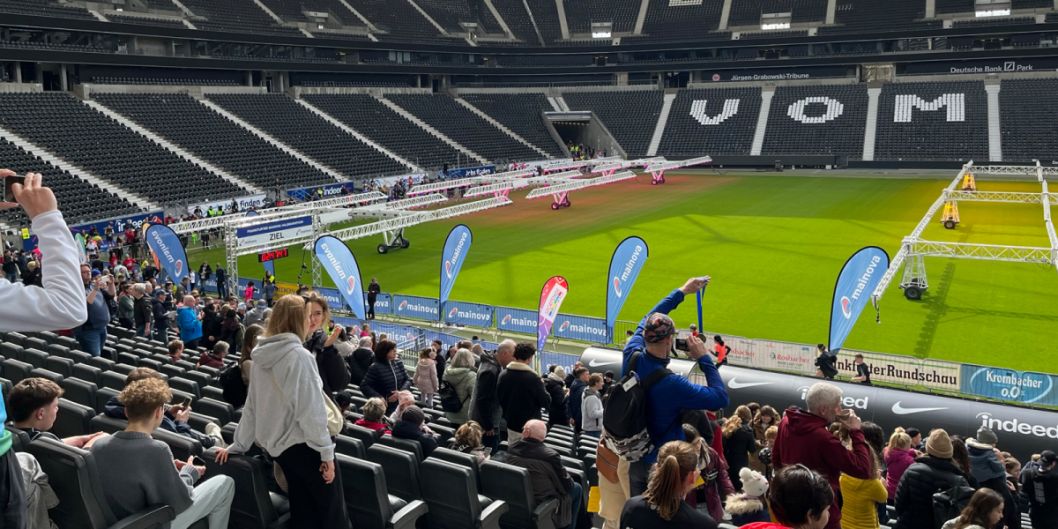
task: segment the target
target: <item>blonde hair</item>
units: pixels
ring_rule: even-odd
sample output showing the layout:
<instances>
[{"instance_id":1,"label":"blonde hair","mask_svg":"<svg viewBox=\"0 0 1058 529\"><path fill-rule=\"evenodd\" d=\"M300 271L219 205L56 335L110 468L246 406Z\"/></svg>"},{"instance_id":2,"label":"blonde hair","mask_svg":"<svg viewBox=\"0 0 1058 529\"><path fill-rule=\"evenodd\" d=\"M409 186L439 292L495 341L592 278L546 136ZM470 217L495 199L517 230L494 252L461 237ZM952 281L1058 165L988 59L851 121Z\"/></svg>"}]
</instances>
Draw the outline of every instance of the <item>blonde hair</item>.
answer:
<instances>
[{"instance_id":1,"label":"blonde hair","mask_svg":"<svg viewBox=\"0 0 1058 529\"><path fill-rule=\"evenodd\" d=\"M378 397L374 397L367 400L361 407L361 411L365 420L372 422L380 422L384 415L387 407L385 401Z\"/></svg>"},{"instance_id":2,"label":"blonde hair","mask_svg":"<svg viewBox=\"0 0 1058 529\"><path fill-rule=\"evenodd\" d=\"M289 294L279 299L273 306L273 312L268 321L265 335L270 337L285 333L295 334L301 341L305 340L307 332L306 311L307 300L297 294Z\"/></svg>"},{"instance_id":3,"label":"blonde hair","mask_svg":"<svg viewBox=\"0 0 1058 529\"><path fill-rule=\"evenodd\" d=\"M891 451L893 449L906 450L911 447L911 437L901 429L899 428L889 437L888 447Z\"/></svg>"},{"instance_id":4,"label":"blonde hair","mask_svg":"<svg viewBox=\"0 0 1058 529\"><path fill-rule=\"evenodd\" d=\"M483 431L481 426L475 421L469 421L459 427L455 433L455 442L470 448L480 448L482 444Z\"/></svg>"},{"instance_id":5,"label":"blonde hair","mask_svg":"<svg viewBox=\"0 0 1058 529\"><path fill-rule=\"evenodd\" d=\"M692 444L682 441L672 441L662 446L659 452L657 464L650 476L644 499L658 514L663 520L670 521L678 511L683 501L685 495L684 482L688 473L696 471L699 458L698 450Z\"/></svg>"},{"instance_id":6,"label":"blonde hair","mask_svg":"<svg viewBox=\"0 0 1058 529\"><path fill-rule=\"evenodd\" d=\"M777 439L778 429L777 425L769 426L765 432L765 440L770 441Z\"/></svg>"},{"instance_id":7,"label":"blonde hair","mask_svg":"<svg viewBox=\"0 0 1058 529\"><path fill-rule=\"evenodd\" d=\"M737 430L742 426L742 418L737 414L735 414L725 420L722 429L722 434L724 438L728 438Z\"/></svg>"}]
</instances>

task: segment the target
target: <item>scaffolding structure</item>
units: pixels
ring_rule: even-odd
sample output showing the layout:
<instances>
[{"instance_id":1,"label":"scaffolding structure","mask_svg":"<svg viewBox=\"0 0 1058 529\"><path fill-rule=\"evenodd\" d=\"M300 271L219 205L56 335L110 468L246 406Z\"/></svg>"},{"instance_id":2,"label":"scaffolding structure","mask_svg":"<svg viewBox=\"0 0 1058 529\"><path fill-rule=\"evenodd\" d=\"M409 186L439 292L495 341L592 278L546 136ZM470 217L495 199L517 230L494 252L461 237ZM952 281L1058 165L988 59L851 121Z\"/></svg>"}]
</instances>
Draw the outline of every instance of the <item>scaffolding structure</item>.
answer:
<instances>
[{"instance_id":1,"label":"scaffolding structure","mask_svg":"<svg viewBox=\"0 0 1058 529\"><path fill-rule=\"evenodd\" d=\"M918 301L929 286L925 263L925 257L941 257L1001 262L1033 263L1050 265L1058 269L1058 241L1051 215L1051 204L1058 204L1058 194L1049 193L1047 177L1058 175L1058 168L1044 167L1037 161L1034 166L974 166L972 160L965 165L932 205L912 232L902 240L901 246L871 297L876 309L881 298L902 267L903 274L899 285L907 299ZM953 230L959 221L958 202L979 202L1041 204L1045 229L1051 246L1043 247L930 241L922 239L922 234L937 213L943 209L941 223ZM1041 184L1041 193L1019 192L963 190L967 181L973 182L975 176L988 175L1007 177L1034 177Z\"/></svg>"}]
</instances>

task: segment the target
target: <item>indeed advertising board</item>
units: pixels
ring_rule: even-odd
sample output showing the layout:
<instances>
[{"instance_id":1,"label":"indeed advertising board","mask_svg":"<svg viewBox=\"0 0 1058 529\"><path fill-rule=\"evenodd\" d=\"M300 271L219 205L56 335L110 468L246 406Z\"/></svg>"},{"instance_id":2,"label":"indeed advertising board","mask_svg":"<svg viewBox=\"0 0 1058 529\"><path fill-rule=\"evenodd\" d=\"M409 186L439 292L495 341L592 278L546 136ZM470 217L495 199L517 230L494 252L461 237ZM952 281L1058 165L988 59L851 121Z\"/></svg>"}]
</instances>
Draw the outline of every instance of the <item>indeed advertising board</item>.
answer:
<instances>
[{"instance_id":1,"label":"indeed advertising board","mask_svg":"<svg viewBox=\"0 0 1058 529\"><path fill-rule=\"evenodd\" d=\"M962 364L962 384L960 390L964 393L996 399L1019 402L1027 404L1058 405L1058 391L1055 387L1055 377L1048 374Z\"/></svg>"}]
</instances>

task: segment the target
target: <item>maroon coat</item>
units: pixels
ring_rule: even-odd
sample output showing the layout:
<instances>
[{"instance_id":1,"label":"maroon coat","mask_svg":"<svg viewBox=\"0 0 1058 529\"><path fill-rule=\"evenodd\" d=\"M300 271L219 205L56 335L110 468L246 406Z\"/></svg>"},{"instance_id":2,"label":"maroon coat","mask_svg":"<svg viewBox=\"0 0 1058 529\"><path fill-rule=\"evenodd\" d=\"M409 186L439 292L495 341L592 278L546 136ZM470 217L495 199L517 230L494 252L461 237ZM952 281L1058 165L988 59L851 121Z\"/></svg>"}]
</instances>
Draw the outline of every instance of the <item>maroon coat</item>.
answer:
<instances>
[{"instance_id":1,"label":"maroon coat","mask_svg":"<svg viewBox=\"0 0 1058 529\"><path fill-rule=\"evenodd\" d=\"M786 410L783 418L778 426L778 433L772 453L772 460L776 469L795 464L802 464L819 473L828 480L835 494L835 500L830 509L830 520L825 529L840 529L841 512L837 500L840 490L839 479L842 472L856 478L865 479L869 478L871 467L871 454L862 432L858 430L850 432L852 443L852 450L848 450L841 444L840 440L828 431L826 419L795 407L791 407Z\"/></svg>"}]
</instances>

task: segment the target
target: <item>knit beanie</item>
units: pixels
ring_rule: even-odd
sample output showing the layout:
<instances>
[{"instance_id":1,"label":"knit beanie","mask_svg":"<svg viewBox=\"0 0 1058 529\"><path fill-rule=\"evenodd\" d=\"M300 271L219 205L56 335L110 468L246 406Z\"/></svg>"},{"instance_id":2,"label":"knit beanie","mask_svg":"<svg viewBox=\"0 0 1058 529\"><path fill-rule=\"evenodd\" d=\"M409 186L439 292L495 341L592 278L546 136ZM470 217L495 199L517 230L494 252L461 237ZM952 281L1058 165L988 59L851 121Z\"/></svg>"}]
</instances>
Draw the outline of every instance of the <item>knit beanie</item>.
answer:
<instances>
[{"instance_id":1,"label":"knit beanie","mask_svg":"<svg viewBox=\"0 0 1058 529\"><path fill-rule=\"evenodd\" d=\"M931 432L926 443L926 453L932 456L943 459L951 459L953 456L953 447L952 442L947 432L942 429L936 429Z\"/></svg>"},{"instance_id":2,"label":"knit beanie","mask_svg":"<svg viewBox=\"0 0 1058 529\"><path fill-rule=\"evenodd\" d=\"M425 419L424 412L418 406L412 405L405 409L401 416L401 420L420 426L422 425Z\"/></svg>"},{"instance_id":3,"label":"knit beanie","mask_svg":"<svg viewBox=\"0 0 1058 529\"><path fill-rule=\"evenodd\" d=\"M981 426L978 430L975 437L976 441L981 444L988 445L993 447L998 444L998 437L992 430L985 426Z\"/></svg>"},{"instance_id":4,"label":"knit beanie","mask_svg":"<svg viewBox=\"0 0 1058 529\"><path fill-rule=\"evenodd\" d=\"M761 498L765 496L768 488L768 483L766 479L762 474L747 467L742 467L738 473L743 485L743 491L747 496Z\"/></svg>"}]
</instances>

